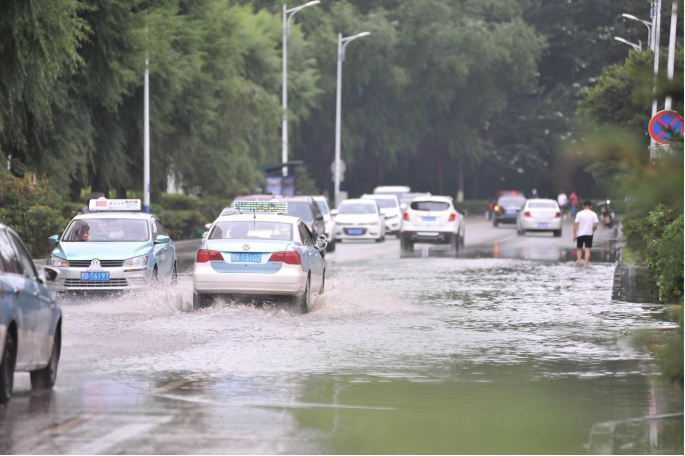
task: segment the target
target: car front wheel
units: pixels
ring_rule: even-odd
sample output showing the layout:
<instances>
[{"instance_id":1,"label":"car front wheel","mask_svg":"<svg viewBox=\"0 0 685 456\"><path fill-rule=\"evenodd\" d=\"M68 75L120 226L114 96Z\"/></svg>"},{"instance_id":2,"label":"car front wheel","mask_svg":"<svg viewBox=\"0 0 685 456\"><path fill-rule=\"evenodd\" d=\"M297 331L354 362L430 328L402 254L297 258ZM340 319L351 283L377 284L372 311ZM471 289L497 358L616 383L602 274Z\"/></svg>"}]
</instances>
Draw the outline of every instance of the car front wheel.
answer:
<instances>
[{"instance_id":1,"label":"car front wheel","mask_svg":"<svg viewBox=\"0 0 685 456\"><path fill-rule=\"evenodd\" d=\"M45 368L33 371L30 372L30 376L31 386L33 390L42 390L51 389L54 385L56 381L61 350L61 324L59 322L55 333L53 346L51 356L47 366Z\"/></svg>"},{"instance_id":2,"label":"car front wheel","mask_svg":"<svg viewBox=\"0 0 685 456\"><path fill-rule=\"evenodd\" d=\"M0 404L4 404L8 403L11 397L13 389L15 350L15 342L13 334L8 333L5 340L4 350L0 362Z\"/></svg>"}]
</instances>

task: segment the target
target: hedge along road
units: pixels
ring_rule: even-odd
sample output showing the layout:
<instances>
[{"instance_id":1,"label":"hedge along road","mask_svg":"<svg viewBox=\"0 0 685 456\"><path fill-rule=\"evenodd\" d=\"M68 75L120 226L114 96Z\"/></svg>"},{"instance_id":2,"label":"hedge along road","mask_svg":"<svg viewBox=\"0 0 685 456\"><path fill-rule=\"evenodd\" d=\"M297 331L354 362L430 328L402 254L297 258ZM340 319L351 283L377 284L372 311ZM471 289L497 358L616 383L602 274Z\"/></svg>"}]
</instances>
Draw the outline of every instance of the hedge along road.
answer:
<instances>
[{"instance_id":1,"label":"hedge along road","mask_svg":"<svg viewBox=\"0 0 685 456\"><path fill-rule=\"evenodd\" d=\"M30 394L28 376L18 376L15 396L0 418L0 451L18 453L212 453L570 453L619 451L629 445L631 451L646 452L652 444L664 452L678 452L678 439L669 438L682 432L682 417L631 421L625 420L682 411L682 399L665 395L649 372L650 358L632 346L632 334L640 328L669 325L656 319L662 307L611 301L611 288L614 266L610 261L613 231L599 229L595 262L588 268L575 268L569 260L572 249L570 221L561 240L545 235L518 237L511 227L495 229L476 217L468 222L466 254L454 259L439 247L417 247L413 253L400 258L398 241L390 240L383 244L342 244L330 255L327 290L308 315L296 315L286 307L237 305L225 301L201 312L189 312L192 284L186 272L175 289L160 288L122 296L63 298L65 320L63 356L57 388L51 393Z\"/></svg>"}]
</instances>

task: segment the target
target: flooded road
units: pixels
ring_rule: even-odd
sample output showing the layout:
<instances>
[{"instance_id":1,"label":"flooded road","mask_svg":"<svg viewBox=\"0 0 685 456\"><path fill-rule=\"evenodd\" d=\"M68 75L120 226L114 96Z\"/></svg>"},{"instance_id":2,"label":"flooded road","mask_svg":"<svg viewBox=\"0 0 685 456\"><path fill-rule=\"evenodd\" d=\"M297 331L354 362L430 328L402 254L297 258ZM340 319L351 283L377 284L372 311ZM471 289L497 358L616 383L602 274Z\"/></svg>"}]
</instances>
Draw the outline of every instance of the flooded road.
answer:
<instances>
[{"instance_id":1,"label":"flooded road","mask_svg":"<svg viewBox=\"0 0 685 456\"><path fill-rule=\"evenodd\" d=\"M605 453L678 453L683 451L683 415L655 420L644 418L684 412L682 394L655 381L651 356L633 347L632 338L638 329L664 327L662 306L611 301L616 243L610 230L600 231L590 268L573 267L570 225L560 240L547 235L518 236L510 227L495 228L476 218L467 225L467 251L457 259L441 249L417 247L411 255L400 256L399 244L394 238L383 244L342 244L328 259L327 290L308 315L297 315L287 307L238 305L227 302L193 313L191 277L182 274L178 286L116 296L63 297L64 328L62 360L55 391L31 395L27 375L18 375L11 406L0 410L0 451L7 453Z\"/></svg>"}]
</instances>

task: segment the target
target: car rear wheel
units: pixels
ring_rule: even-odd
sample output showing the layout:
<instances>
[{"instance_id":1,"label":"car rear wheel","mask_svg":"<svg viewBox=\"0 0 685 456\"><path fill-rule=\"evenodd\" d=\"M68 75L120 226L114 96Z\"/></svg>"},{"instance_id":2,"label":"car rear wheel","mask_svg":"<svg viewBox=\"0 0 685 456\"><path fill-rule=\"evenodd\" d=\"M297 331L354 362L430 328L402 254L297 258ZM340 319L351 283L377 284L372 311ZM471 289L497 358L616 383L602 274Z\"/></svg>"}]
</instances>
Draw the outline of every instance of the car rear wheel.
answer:
<instances>
[{"instance_id":1,"label":"car rear wheel","mask_svg":"<svg viewBox=\"0 0 685 456\"><path fill-rule=\"evenodd\" d=\"M412 252L413 250L413 243L408 240L403 236L401 236L400 241L401 246L401 250L405 252Z\"/></svg>"},{"instance_id":2,"label":"car rear wheel","mask_svg":"<svg viewBox=\"0 0 685 456\"><path fill-rule=\"evenodd\" d=\"M58 325L55 333L53 346L51 356L47 366L45 368L33 371L30 372L30 376L31 386L33 390L44 390L51 389L56 382L58 367L61 351L61 321Z\"/></svg>"},{"instance_id":3,"label":"car rear wheel","mask_svg":"<svg viewBox=\"0 0 685 456\"><path fill-rule=\"evenodd\" d=\"M209 307L211 300L210 295L200 294L194 291L193 296L193 309L198 310L204 308Z\"/></svg>"},{"instance_id":4,"label":"car rear wheel","mask_svg":"<svg viewBox=\"0 0 685 456\"><path fill-rule=\"evenodd\" d=\"M8 333L5 340L4 350L0 362L0 404L4 404L8 403L11 397L13 389L14 368L15 356L15 341L12 334Z\"/></svg>"},{"instance_id":5,"label":"car rear wheel","mask_svg":"<svg viewBox=\"0 0 685 456\"><path fill-rule=\"evenodd\" d=\"M562 235L562 230L557 230L553 232L553 236L556 237L561 237Z\"/></svg>"},{"instance_id":6,"label":"car rear wheel","mask_svg":"<svg viewBox=\"0 0 685 456\"><path fill-rule=\"evenodd\" d=\"M518 227L517 230L517 235L520 236L524 236L526 232L522 228Z\"/></svg>"},{"instance_id":7,"label":"car rear wheel","mask_svg":"<svg viewBox=\"0 0 685 456\"><path fill-rule=\"evenodd\" d=\"M292 301L293 305L298 307L301 314L305 314L309 311L310 291L310 279L308 276L305 288L305 290L302 296L300 297L295 296Z\"/></svg>"}]
</instances>

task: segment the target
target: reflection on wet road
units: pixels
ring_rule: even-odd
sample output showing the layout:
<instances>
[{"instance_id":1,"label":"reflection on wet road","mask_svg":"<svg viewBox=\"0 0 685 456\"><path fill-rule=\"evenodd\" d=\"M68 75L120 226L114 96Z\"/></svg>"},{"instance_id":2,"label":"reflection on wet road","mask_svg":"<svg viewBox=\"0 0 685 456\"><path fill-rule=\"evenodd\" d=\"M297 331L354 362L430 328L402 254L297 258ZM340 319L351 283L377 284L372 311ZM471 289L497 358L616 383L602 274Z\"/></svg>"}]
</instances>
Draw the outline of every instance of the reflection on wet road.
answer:
<instances>
[{"instance_id":1,"label":"reflection on wet road","mask_svg":"<svg viewBox=\"0 0 685 456\"><path fill-rule=\"evenodd\" d=\"M630 337L637 329L667 324L655 318L663 312L662 307L611 301L613 266L611 232L602 233L591 268L575 268L569 258L570 232L568 225L562 239L533 235L522 238L507 227L495 230L480 220L469 223L466 254L456 259L440 248L420 248L401 258L396 239L382 244L342 244L329 258L327 290L308 315L296 315L288 307L237 305L226 302L200 312L191 312L192 283L186 274L177 287L116 296L63 297L65 321L62 365L56 390L40 395L30 395L28 377L17 376L16 395L8 408L0 410L0 451L19 453L295 453L507 453L682 452L682 417L660 420L654 449L645 437L653 434L649 419L622 424L627 419L682 411L682 395L657 388L649 374L653 361L632 346ZM665 445L658 438L671 426L676 439Z\"/></svg>"}]
</instances>

